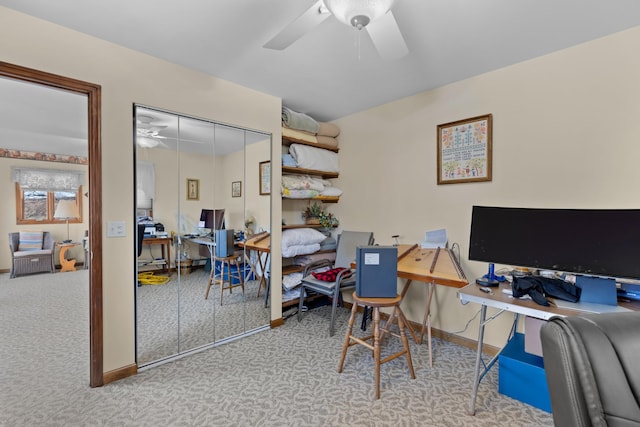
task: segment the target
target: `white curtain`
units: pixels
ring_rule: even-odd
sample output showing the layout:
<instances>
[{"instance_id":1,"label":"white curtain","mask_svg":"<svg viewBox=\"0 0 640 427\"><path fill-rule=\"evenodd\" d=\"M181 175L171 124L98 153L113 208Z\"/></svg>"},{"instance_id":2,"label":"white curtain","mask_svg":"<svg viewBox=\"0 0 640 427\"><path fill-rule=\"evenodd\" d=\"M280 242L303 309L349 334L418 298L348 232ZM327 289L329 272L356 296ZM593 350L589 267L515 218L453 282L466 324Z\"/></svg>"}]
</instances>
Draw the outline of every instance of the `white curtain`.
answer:
<instances>
[{"instance_id":1,"label":"white curtain","mask_svg":"<svg viewBox=\"0 0 640 427\"><path fill-rule=\"evenodd\" d=\"M155 171L153 163L138 160L136 173L137 189L136 195L137 203L137 208L142 209L148 209L152 208L152 200L155 199Z\"/></svg>"},{"instance_id":2,"label":"white curtain","mask_svg":"<svg viewBox=\"0 0 640 427\"><path fill-rule=\"evenodd\" d=\"M43 169L12 167L12 181L19 183L20 187L24 190L55 191L77 191L80 186L84 184L84 171Z\"/></svg>"}]
</instances>

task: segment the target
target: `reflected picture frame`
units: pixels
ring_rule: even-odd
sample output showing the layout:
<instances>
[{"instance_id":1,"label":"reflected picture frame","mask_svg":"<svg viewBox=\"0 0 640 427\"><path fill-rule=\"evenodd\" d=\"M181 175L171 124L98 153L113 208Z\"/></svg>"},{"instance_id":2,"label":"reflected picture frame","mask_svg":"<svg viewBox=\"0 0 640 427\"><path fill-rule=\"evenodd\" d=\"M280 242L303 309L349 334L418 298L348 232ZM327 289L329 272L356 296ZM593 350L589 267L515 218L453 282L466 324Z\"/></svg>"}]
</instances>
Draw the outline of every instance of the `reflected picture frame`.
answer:
<instances>
[{"instance_id":1,"label":"reflected picture frame","mask_svg":"<svg viewBox=\"0 0 640 427\"><path fill-rule=\"evenodd\" d=\"M259 163L259 195L268 195L272 192L270 190L271 176L271 161L264 161Z\"/></svg>"},{"instance_id":2,"label":"reflected picture frame","mask_svg":"<svg viewBox=\"0 0 640 427\"><path fill-rule=\"evenodd\" d=\"M188 200L192 200L196 201L199 200L199 179L197 179L187 178L186 185L187 185L186 190L186 199Z\"/></svg>"},{"instance_id":3,"label":"reflected picture frame","mask_svg":"<svg viewBox=\"0 0 640 427\"><path fill-rule=\"evenodd\" d=\"M241 197L242 193L242 182L240 181L233 181L231 187L232 197Z\"/></svg>"}]
</instances>

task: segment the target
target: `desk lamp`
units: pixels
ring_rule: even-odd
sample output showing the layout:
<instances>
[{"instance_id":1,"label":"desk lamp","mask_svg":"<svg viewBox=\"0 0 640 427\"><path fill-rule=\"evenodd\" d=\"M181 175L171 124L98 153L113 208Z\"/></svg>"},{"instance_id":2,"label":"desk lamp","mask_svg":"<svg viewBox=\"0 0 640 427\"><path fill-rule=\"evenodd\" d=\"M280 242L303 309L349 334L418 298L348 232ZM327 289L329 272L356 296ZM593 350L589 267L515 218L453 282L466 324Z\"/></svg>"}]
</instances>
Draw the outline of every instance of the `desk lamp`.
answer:
<instances>
[{"instance_id":1,"label":"desk lamp","mask_svg":"<svg viewBox=\"0 0 640 427\"><path fill-rule=\"evenodd\" d=\"M54 217L56 219L65 219L67 227L67 239L62 242L64 243L69 243L72 241L69 237L69 219L76 218L79 216L75 200L60 200L57 205L55 210Z\"/></svg>"}]
</instances>

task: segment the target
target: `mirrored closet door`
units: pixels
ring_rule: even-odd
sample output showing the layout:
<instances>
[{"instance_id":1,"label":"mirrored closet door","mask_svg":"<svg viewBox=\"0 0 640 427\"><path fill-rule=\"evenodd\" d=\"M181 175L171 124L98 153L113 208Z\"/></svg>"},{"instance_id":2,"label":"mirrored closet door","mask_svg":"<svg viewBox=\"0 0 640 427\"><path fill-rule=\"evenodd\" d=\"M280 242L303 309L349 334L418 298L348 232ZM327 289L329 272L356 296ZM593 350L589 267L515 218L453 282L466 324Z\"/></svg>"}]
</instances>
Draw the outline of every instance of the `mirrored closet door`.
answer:
<instances>
[{"instance_id":1,"label":"mirrored closet door","mask_svg":"<svg viewBox=\"0 0 640 427\"><path fill-rule=\"evenodd\" d=\"M268 229L270 222L270 196L260 195L258 179L259 163L270 159L271 140L268 134L138 105L134 107L136 175L136 222L139 233L136 239L136 271L137 362L140 367L184 353L204 348L267 326L269 322L269 311L264 305L265 288L259 289L260 282L256 276L257 254L246 251L243 242L247 235Z\"/></svg>"}]
</instances>

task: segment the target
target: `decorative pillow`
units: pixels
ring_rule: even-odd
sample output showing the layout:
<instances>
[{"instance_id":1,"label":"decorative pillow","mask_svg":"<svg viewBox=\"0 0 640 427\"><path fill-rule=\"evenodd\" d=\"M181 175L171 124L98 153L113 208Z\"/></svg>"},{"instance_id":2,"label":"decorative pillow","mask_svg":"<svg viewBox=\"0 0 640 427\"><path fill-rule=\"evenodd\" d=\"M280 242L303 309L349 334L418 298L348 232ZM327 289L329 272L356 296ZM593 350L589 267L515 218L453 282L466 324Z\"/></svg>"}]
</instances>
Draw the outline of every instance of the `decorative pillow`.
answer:
<instances>
[{"instance_id":1,"label":"decorative pillow","mask_svg":"<svg viewBox=\"0 0 640 427\"><path fill-rule=\"evenodd\" d=\"M18 251L33 251L42 249L43 241L43 231L19 231L19 244Z\"/></svg>"},{"instance_id":2,"label":"decorative pillow","mask_svg":"<svg viewBox=\"0 0 640 427\"><path fill-rule=\"evenodd\" d=\"M347 269L343 267L339 267L322 272L312 272L312 275L317 279L322 281L333 282L335 281L338 275L342 271ZM349 277L351 274L351 272L342 276L344 277Z\"/></svg>"}]
</instances>

